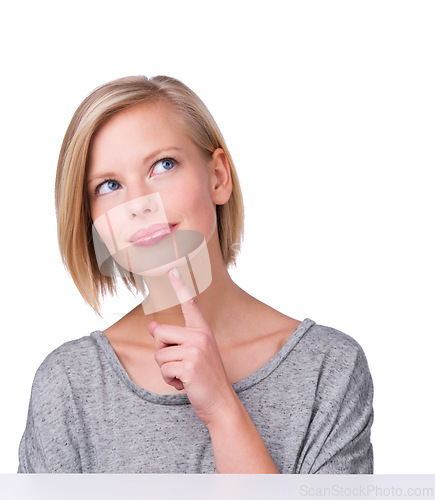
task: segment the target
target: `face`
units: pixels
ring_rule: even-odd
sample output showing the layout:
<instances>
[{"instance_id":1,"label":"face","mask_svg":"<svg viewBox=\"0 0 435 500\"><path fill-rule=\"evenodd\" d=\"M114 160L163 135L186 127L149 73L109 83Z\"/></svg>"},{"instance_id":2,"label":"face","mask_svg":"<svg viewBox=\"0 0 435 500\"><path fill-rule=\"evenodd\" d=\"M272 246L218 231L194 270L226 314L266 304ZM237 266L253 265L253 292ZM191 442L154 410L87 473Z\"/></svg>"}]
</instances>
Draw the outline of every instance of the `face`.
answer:
<instances>
[{"instance_id":1,"label":"face","mask_svg":"<svg viewBox=\"0 0 435 500\"><path fill-rule=\"evenodd\" d=\"M87 186L92 219L101 238L112 254L119 250L129 247L147 251L150 257L154 248L175 231L183 229L202 233L208 243L216 230L216 204L226 203L231 193L231 185L228 162L222 150L216 150L211 158L205 158L203 154L188 136L181 118L170 104L160 102L140 104L116 114L102 126L92 140L89 156L87 176Z\"/></svg>"}]
</instances>

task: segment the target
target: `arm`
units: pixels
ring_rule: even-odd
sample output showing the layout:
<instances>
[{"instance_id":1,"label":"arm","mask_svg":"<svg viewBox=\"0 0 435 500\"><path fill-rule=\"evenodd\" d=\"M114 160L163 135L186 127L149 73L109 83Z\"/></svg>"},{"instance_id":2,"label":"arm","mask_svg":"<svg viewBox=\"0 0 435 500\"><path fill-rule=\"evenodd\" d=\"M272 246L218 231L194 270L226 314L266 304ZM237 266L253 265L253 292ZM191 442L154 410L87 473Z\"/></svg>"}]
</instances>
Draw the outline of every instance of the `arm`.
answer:
<instances>
[{"instance_id":1,"label":"arm","mask_svg":"<svg viewBox=\"0 0 435 500\"><path fill-rule=\"evenodd\" d=\"M19 462L18 473L50 472L47 467L45 459L45 455L37 430L36 432L34 417L33 418L32 400L30 403L27 420L25 431L22 437L19 448Z\"/></svg>"},{"instance_id":2,"label":"arm","mask_svg":"<svg viewBox=\"0 0 435 500\"><path fill-rule=\"evenodd\" d=\"M238 398L234 392L234 400L228 411L207 425L210 435L213 447L216 469L218 473L254 473L258 474L279 473L260 434L259 433L245 408Z\"/></svg>"},{"instance_id":3,"label":"arm","mask_svg":"<svg viewBox=\"0 0 435 500\"><path fill-rule=\"evenodd\" d=\"M148 327L151 335L154 337L156 350L155 359L160 367L163 378L170 385L180 390L185 389L196 414L205 424L209 431L213 447L216 469L218 473L279 473L261 437L243 405L237 396L226 374L213 333L208 325L196 300L191 299L184 301L180 300L187 327L168 325L151 322ZM181 277L175 277L169 272L171 282L179 298L188 296Z\"/></svg>"},{"instance_id":4,"label":"arm","mask_svg":"<svg viewBox=\"0 0 435 500\"><path fill-rule=\"evenodd\" d=\"M298 467L298 473L335 474L373 474L373 449L370 439L372 425L374 417L373 406L373 383L365 355L360 346L354 340L352 345L337 347L326 355L318 380L316 405L301 455L305 458Z\"/></svg>"},{"instance_id":5,"label":"arm","mask_svg":"<svg viewBox=\"0 0 435 500\"><path fill-rule=\"evenodd\" d=\"M36 373L32 387L26 427L19 446L19 464L18 473L44 473L67 472L81 472L80 459L77 446L74 440L75 416L70 404L72 400L68 378L57 359L56 353L51 353L39 368Z\"/></svg>"}]
</instances>

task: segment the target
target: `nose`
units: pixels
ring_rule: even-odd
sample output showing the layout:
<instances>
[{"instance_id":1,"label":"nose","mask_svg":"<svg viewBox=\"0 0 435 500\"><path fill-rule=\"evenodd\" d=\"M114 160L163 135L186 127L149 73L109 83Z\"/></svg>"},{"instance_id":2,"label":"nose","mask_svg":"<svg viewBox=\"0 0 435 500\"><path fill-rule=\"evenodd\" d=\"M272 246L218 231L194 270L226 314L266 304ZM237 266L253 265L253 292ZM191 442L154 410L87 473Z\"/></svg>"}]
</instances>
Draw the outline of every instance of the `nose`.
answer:
<instances>
[{"instance_id":1,"label":"nose","mask_svg":"<svg viewBox=\"0 0 435 500\"><path fill-rule=\"evenodd\" d=\"M156 197L156 193L155 193L135 198L127 202L125 207L127 211L129 218L133 218L150 215L156 212L158 208Z\"/></svg>"}]
</instances>

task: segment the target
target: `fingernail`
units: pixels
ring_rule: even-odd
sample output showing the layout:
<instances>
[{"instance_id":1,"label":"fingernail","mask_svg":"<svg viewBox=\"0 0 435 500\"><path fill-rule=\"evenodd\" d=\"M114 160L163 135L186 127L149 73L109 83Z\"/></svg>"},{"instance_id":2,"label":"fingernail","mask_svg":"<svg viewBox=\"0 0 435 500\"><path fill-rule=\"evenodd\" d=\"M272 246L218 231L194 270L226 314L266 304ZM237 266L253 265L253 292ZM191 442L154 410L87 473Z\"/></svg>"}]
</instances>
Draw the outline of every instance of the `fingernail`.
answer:
<instances>
[{"instance_id":1,"label":"fingernail","mask_svg":"<svg viewBox=\"0 0 435 500\"><path fill-rule=\"evenodd\" d=\"M180 274L177 268L173 268L171 271L173 277L175 278L179 278L180 276Z\"/></svg>"}]
</instances>

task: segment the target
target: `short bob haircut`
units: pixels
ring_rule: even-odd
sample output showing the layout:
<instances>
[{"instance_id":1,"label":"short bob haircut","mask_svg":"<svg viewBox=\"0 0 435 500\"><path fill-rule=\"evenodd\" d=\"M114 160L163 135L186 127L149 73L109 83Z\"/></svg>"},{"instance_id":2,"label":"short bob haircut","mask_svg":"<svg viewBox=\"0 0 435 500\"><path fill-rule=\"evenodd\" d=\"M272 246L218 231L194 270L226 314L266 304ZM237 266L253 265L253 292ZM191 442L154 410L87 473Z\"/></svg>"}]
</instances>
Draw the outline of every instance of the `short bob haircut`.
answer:
<instances>
[{"instance_id":1,"label":"short bob haircut","mask_svg":"<svg viewBox=\"0 0 435 500\"><path fill-rule=\"evenodd\" d=\"M86 174L89 148L93 137L100 127L115 113L141 103L160 101L169 103L182 118L188 135L206 157L210 157L217 148L222 148L226 154L230 165L233 189L227 204L217 206L216 212L219 241L225 266L235 265L236 259L243 236L244 209L241 189L233 162L222 135L213 117L198 96L179 80L166 76L158 76L151 78L143 76L133 76L118 79L98 87L80 104L73 117L63 140L58 162L55 187L55 199L59 248L63 262L84 299L99 315L100 299L108 292L112 294L116 293L117 278L103 275L99 269L93 245L92 226L86 182ZM133 275L121 277L128 289L133 292L139 290Z\"/></svg>"}]
</instances>

